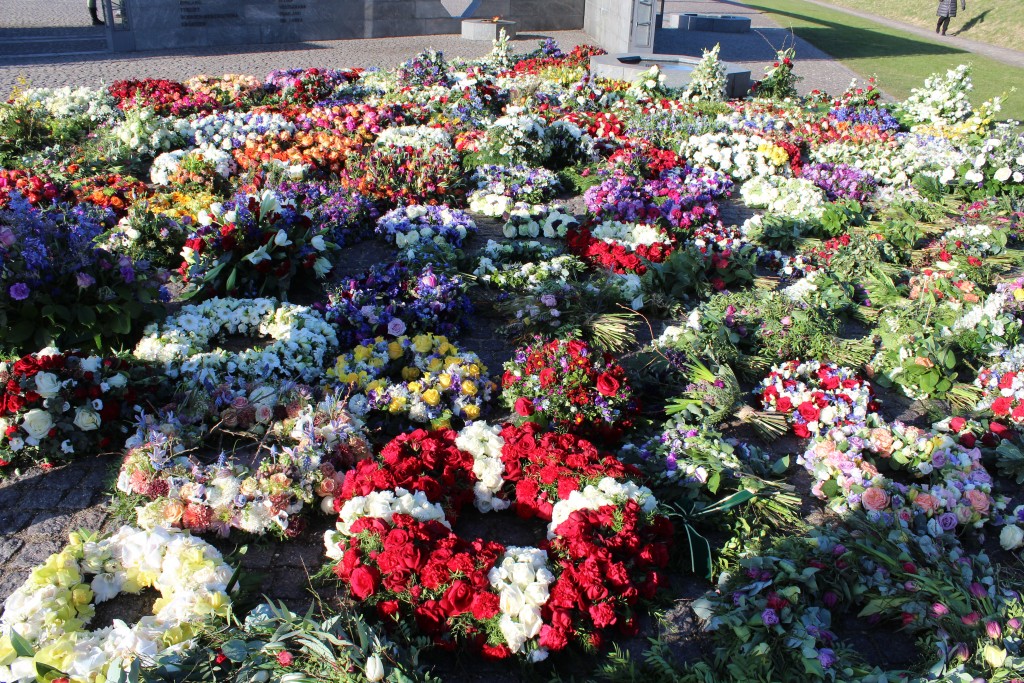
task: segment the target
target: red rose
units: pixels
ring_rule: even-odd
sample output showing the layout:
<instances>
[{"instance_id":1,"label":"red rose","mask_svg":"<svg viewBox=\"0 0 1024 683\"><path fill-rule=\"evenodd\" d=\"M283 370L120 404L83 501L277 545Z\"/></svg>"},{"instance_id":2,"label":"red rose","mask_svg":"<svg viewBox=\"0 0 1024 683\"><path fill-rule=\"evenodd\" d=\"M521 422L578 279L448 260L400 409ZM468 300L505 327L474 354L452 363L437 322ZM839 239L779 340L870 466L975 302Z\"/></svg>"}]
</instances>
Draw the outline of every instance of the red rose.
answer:
<instances>
[{"instance_id":1,"label":"red rose","mask_svg":"<svg viewBox=\"0 0 1024 683\"><path fill-rule=\"evenodd\" d=\"M603 373L597 377L597 388L600 393L607 397L611 397L615 396L620 387L620 382L614 377L607 373Z\"/></svg>"},{"instance_id":2,"label":"red rose","mask_svg":"<svg viewBox=\"0 0 1024 683\"><path fill-rule=\"evenodd\" d=\"M519 397L514 404L514 409L516 413L524 417L530 416L534 414L534 407L532 401L525 397Z\"/></svg>"},{"instance_id":3,"label":"red rose","mask_svg":"<svg viewBox=\"0 0 1024 683\"><path fill-rule=\"evenodd\" d=\"M350 584L353 594L360 599L364 600L375 593L380 581L380 573L374 568L363 565L351 571Z\"/></svg>"},{"instance_id":4,"label":"red rose","mask_svg":"<svg viewBox=\"0 0 1024 683\"><path fill-rule=\"evenodd\" d=\"M1009 438L1011 429L1005 425L998 422L992 421L989 426L989 430L994 434L1001 439Z\"/></svg>"},{"instance_id":5,"label":"red rose","mask_svg":"<svg viewBox=\"0 0 1024 683\"><path fill-rule=\"evenodd\" d=\"M816 421L820 415L820 409L813 403L809 401L806 401L798 407L799 414L808 422Z\"/></svg>"},{"instance_id":6,"label":"red rose","mask_svg":"<svg viewBox=\"0 0 1024 683\"><path fill-rule=\"evenodd\" d=\"M966 426L966 420L962 417L957 416L951 419L949 426L952 431L958 433Z\"/></svg>"},{"instance_id":7,"label":"red rose","mask_svg":"<svg viewBox=\"0 0 1024 683\"><path fill-rule=\"evenodd\" d=\"M784 412L789 413L792 409L792 403L791 399L787 396L781 396L776 402L775 406L776 410L780 412Z\"/></svg>"},{"instance_id":8,"label":"red rose","mask_svg":"<svg viewBox=\"0 0 1024 683\"><path fill-rule=\"evenodd\" d=\"M378 604L376 608L378 613L382 617L389 617L397 614L400 610L400 606L397 600L387 600L389 601L384 601Z\"/></svg>"},{"instance_id":9,"label":"red rose","mask_svg":"<svg viewBox=\"0 0 1024 683\"><path fill-rule=\"evenodd\" d=\"M441 601L441 606L449 616L455 616L461 614L470 610L473 603L474 594L470 584L463 580L457 580L448 589Z\"/></svg>"},{"instance_id":10,"label":"red rose","mask_svg":"<svg viewBox=\"0 0 1024 683\"><path fill-rule=\"evenodd\" d=\"M976 442L976 438L973 434L969 433L965 433L959 436L959 443L966 448L970 449L974 448Z\"/></svg>"}]
</instances>

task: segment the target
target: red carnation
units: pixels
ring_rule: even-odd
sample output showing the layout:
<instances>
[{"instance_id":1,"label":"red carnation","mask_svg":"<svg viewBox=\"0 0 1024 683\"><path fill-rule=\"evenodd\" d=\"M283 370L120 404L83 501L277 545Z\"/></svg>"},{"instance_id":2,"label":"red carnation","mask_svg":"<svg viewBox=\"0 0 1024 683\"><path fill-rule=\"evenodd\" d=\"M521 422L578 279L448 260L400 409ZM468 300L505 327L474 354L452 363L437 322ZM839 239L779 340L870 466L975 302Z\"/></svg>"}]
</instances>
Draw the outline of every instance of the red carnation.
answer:
<instances>
[{"instance_id":1,"label":"red carnation","mask_svg":"<svg viewBox=\"0 0 1024 683\"><path fill-rule=\"evenodd\" d=\"M958 433L966 426L966 420L962 417L957 416L951 419L949 426L952 431Z\"/></svg>"},{"instance_id":2,"label":"red carnation","mask_svg":"<svg viewBox=\"0 0 1024 683\"><path fill-rule=\"evenodd\" d=\"M994 414L998 416L1006 416L1010 411L1012 403L1012 398L1000 396L992 404L991 408Z\"/></svg>"}]
</instances>

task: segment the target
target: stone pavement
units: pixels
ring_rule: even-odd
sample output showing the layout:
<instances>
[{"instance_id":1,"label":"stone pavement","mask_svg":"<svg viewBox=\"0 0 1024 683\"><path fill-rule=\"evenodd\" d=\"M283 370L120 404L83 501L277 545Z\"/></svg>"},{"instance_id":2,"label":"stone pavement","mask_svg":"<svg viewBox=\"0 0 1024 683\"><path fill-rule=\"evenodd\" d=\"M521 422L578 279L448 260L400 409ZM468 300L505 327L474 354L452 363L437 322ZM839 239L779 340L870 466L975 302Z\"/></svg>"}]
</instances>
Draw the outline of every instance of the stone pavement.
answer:
<instances>
[{"instance_id":1,"label":"stone pavement","mask_svg":"<svg viewBox=\"0 0 1024 683\"><path fill-rule=\"evenodd\" d=\"M803 79L796 85L801 94L816 89L835 94L841 93L857 75L822 51L783 28L765 13L736 2L726 2L718 0L661 0L660 7L663 14L676 13L726 14L751 18L751 29L750 33L736 34L658 28L655 37L655 52L660 53L699 56L703 49L710 49L717 43L721 44L720 59L750 68L752 79L757 80L763 76L765 67L774 61L777 49L792 46L796 47L795 74Z\"/></svg>"}]
</instances>

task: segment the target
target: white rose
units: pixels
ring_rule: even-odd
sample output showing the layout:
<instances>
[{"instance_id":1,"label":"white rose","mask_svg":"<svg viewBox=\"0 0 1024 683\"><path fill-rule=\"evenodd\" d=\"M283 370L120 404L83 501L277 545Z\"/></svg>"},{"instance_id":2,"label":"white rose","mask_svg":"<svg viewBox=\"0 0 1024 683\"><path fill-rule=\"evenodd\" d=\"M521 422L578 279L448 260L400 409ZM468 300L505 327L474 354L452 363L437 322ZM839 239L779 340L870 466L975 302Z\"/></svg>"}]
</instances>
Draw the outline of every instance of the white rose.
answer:
<instances>
[{"instance_id":1,"label":"white rose","mask_svg":"<svg viewBox=\"0 0 1024 683\"><path fill-rule=\"evenodd\" d=\"M1000 534L1000 544L1004 550L1010 551L1021 547L1024 543L1024 531L1016 525L1007 525L1002 530Z\"/></svg>"},{"instance_id":2,"label":"white rose","mask_svg":"<svg viewBox=\"0 0 1024 683\"><path fill-rule=\"evenodd\" d=\"M107 381L110 387L117 388L123 387L127 384L127 380L125 376L121 374L116 374L109 378Z\"/></svg>"},{"instance_id":3,"label":"white rose","mask_svg":"<svg viewBox=\"0 0 1024 683\"><path fill-rule=\"evenodd\" d=\"M21 426L28 434L31 438L40 439L46 436L49 431L53 426L53 420L49 412L39 409L33 409L24 416Z\"/></svg>"},{"instance_id":4,"label":"white rose","mask_svg":"<svg viewBox=\"0 0 1024 683\"><path fill-rule=\"evenodd\" d=\"M997 181L1002 182L1006 182L1011 176L1011 172L1010 168L1006 167L1002 167L995 172L994 177Z\"/></svg>"},{"instance_id":5,"label":"white rose","mask_svg":"<svg viewBox=\"0 0 1024 683\"><path fill-rule=\"evenodd\" d=\"M52 398L58 393L61 387L61 383L57 376L51 373L45 372L38 372L35 377L35 390L42 398Z\"/></svg>"},{"instance_id":6,"label":"white rose","mask_svg":"<svg viewBox=\"0 0 1024 683\"><path fill-rule=\"evenodd\" d=\"M77 427L83 431L90 431L98 429L101 423L101 419L98 413L93 410L85 408L78 408L73 423Z\"/></svg>"}]
</instances>

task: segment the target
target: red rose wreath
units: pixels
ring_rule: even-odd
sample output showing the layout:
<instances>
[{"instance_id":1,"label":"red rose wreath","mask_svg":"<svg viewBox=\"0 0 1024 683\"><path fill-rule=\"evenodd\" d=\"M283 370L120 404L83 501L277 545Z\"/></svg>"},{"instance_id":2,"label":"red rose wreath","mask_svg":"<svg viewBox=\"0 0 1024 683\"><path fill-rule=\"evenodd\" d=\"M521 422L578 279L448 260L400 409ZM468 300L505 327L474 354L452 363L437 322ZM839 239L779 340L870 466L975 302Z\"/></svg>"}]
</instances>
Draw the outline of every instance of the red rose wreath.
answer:
<instances>
[{"instance_id":1,"label":"red rose wreath","mask_svg":"<svg viewBox=\"0 0 1024 683\"><path fill-rule=\"evenodd\" d=\"M453 648L458 640L480 648L486 657L503 658L518 653L537 661L573 642L599 647L611 627L628 636L635 633L638 601L651 598L663 582L673 525L655 512L656 502L650 491L628 480L639 472L573 434L543 433L538 425L494 427L476 421L458 433L452 430L417 431L393 439L375 461L364 461L348 474L333 507L340 513L336 531L327 532L327 555L336 562L333 570L357 598L374 607L380 615L411 619L439 645ZM495 541L461 538L450 529L457 515L470 501L483 512L511 507L520 517L547 520L547 538L537 548L507 547Z\"/></svg>"}]
</instances>

